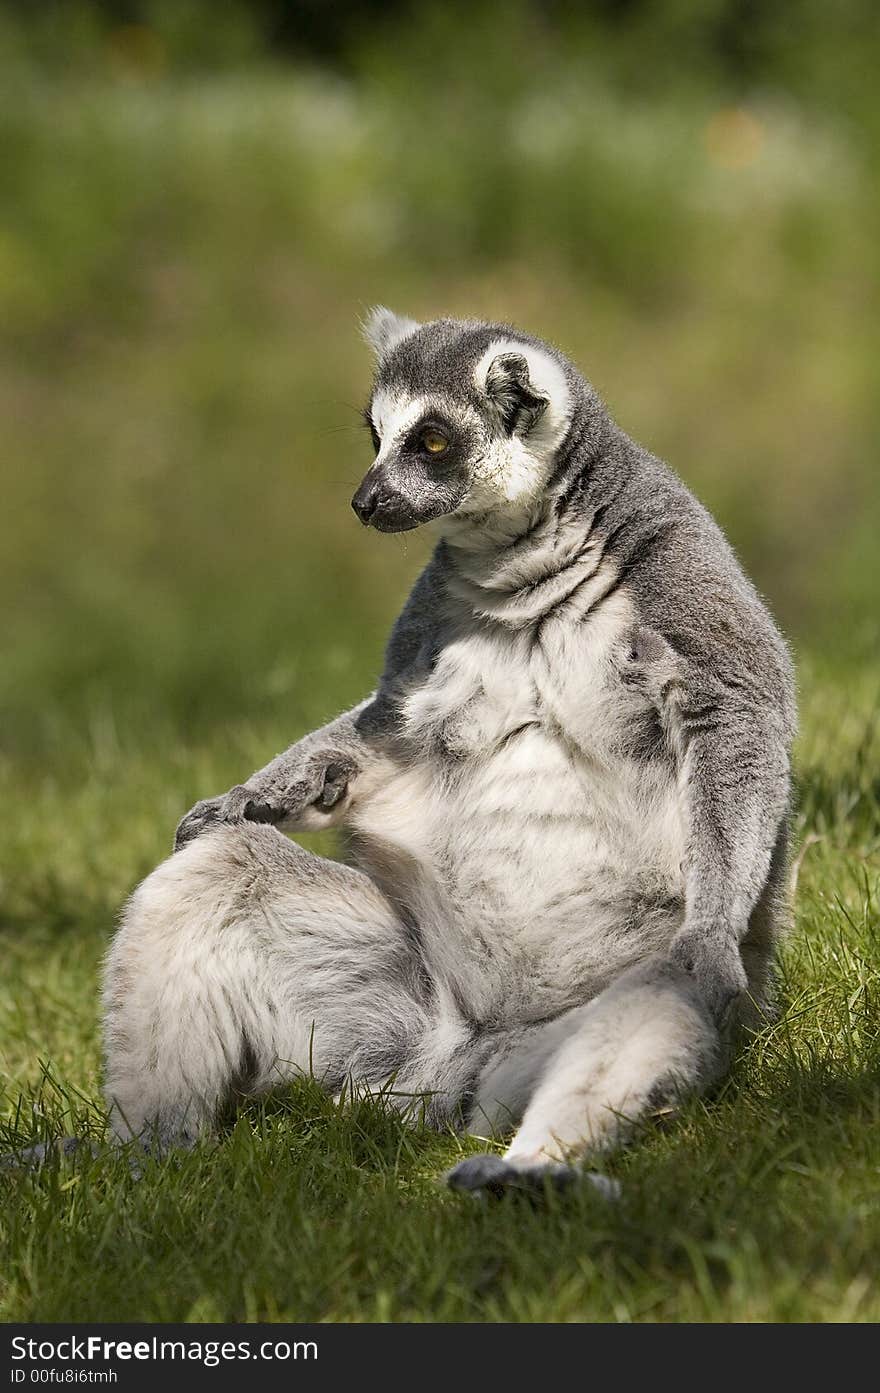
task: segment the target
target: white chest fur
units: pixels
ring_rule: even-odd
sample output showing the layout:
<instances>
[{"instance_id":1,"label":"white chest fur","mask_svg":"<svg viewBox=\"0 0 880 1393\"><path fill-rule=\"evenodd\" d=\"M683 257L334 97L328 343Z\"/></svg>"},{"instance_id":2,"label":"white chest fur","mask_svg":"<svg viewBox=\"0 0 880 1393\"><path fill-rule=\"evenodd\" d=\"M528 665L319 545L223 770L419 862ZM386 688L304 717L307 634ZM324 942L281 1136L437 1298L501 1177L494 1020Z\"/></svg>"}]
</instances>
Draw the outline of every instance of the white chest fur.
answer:
<instances>
[{"instance_id":1,"label":"white chest fur","mask_svg":"<svg viewBox=\"0 0 880 1393\"><path fill-rule=\"evenodd\" d=\"M402 705L407 756L398 773L356 812L358 832L399 849L408 865L422 867L412 911L422 923L433 965L445 975L468 981L465 993L477 1011L492 1010L500 992L511 1002L511 978L521 981L526 1014L552 1010L601 986L606 977L668 935L677 916L683 836L675 778L667 762L641 760L628 751L627 732L647 700L622 679L634 617L629 599L620 591L586 619L563 611L521 629L471 619L449 635L428 677L408 692Z\"/></svg>"}]
</instances>

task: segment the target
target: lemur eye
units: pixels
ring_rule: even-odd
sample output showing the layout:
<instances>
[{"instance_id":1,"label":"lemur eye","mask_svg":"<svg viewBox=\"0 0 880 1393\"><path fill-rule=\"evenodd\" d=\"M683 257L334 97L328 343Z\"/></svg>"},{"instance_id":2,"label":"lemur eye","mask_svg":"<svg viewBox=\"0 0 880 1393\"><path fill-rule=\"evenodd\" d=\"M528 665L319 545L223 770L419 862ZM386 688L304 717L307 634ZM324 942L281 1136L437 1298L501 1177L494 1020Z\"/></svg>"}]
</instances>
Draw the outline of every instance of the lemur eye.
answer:
<instances>
[{"instance_id":1,"label":"lemur eye","mask_svg":"<svg viewBox=\"0 0 880 1393\"><path fill-rule=\"evenodd\" d=\"M422 437L422 443L425 449L430 453L436 455L442 454L448 448L449 442L448 438L440 432L435 430L426 430Z\"/></svg>"}]
</instances>

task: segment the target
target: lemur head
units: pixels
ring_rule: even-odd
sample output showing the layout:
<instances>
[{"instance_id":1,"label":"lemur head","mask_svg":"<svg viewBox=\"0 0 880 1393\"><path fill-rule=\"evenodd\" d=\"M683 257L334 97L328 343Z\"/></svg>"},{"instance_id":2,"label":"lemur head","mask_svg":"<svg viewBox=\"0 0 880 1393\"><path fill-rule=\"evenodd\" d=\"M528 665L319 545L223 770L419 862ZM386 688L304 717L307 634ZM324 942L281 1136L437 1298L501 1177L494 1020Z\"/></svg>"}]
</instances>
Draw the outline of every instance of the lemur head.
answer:
<instances>
[{"instance_id":1,"label":"lemur head","mask_svg":"<svg viewBox=\"0 0 880 1393\"><path fill-rule=\"evenodd\" d=\"M368 316L363 332L377 359L371 399L365 413L377 456L351 502L361 521L384 532L400 532L439 518L475 519L526 517L542 495L557 451L569 430L572 414L574 371L557 352L507 326L447 319L420 324L379 306Z\"/></svg>"}]
</instances>

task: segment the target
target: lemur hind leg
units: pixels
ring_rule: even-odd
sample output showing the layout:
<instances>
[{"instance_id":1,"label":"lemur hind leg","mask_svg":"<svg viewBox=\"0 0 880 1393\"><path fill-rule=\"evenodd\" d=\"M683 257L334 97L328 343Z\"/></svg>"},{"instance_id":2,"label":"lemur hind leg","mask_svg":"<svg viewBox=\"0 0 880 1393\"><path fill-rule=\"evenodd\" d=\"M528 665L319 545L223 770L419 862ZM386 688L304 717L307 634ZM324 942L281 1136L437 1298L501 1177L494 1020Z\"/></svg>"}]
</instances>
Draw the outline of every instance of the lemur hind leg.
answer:
<instances>
[{"instance_id":1,"label":"lemur hind leg","mask_svg":"<svg viewBox=\"0 0 880 1393\"><path fill-rule=\"evenodd\" d=\"M489 1155L469 1158L451 1171L448 1178L453 1188L499 1190L511 1185L570 1181L583 1157L604 1152L625 1141L644 1116L665 1101L707 1088L723 1071L727 1052L721 1034L706 1008L695 982L681 969L658 956L627 970L591 1002L525 1034L489 1062L478 1084L471 1114L471 1131L499 1130L516 1121L520 1124L503 1159Z\"/></svg>"},{"instance_id":2,"label":"lemur hind leg","mask_svg":"<svg viewBox=\"0 0 880 1393\"><path fill-rule=\"evenodd\" d=\"M121 1139L140 1138L149 1147L190 1146L232 1095L257 1094L286 1079L312 1072L333 1090L349 1076L367 1082L385 1080L411 1053L426 1027L417 956L406 929L380 890L361 872L311 855L269 826L244 824L207 831L157 868L133 894L107 959L105 978L106 1085L114 1130Z\"/></svg>"}]
</instances>

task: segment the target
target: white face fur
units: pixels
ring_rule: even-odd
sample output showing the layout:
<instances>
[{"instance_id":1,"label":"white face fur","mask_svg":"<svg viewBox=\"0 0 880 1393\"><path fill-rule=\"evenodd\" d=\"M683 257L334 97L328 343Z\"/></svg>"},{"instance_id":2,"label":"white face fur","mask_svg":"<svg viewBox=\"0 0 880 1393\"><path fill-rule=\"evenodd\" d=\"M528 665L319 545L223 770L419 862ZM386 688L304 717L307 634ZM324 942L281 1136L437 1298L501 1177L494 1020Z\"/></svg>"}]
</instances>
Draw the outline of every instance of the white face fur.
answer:
<instances>
[{"instance_id":1,"label":"white face fur","mask_svg":"<svg viewBox=\"0 0 880 1393\"><path fill-rule=\"evenodd\" d=\"M487 404L483 413L460 397L454 400L412 392L397 386L379 386L372 400L371 418L381 442L374 469L379 470L390 462L416 424L434 413L456 420L478 444L469 461L468 487L455 508L440 520L442 531L475 515L489 515L495 523L514 522L529 512L540 497L550 473L554 454L569 428L572 411L571 393L562 367L538 346L500 337L489 344L472 371L477 398ZM545 403L538 418L508 431L487 383L494 364L507 359L526 364L529 389ZM381 363L388 354L422 326L410 319L402 319L381 308L373 312L363 331Z\"/></svg>"}]
</instances>

